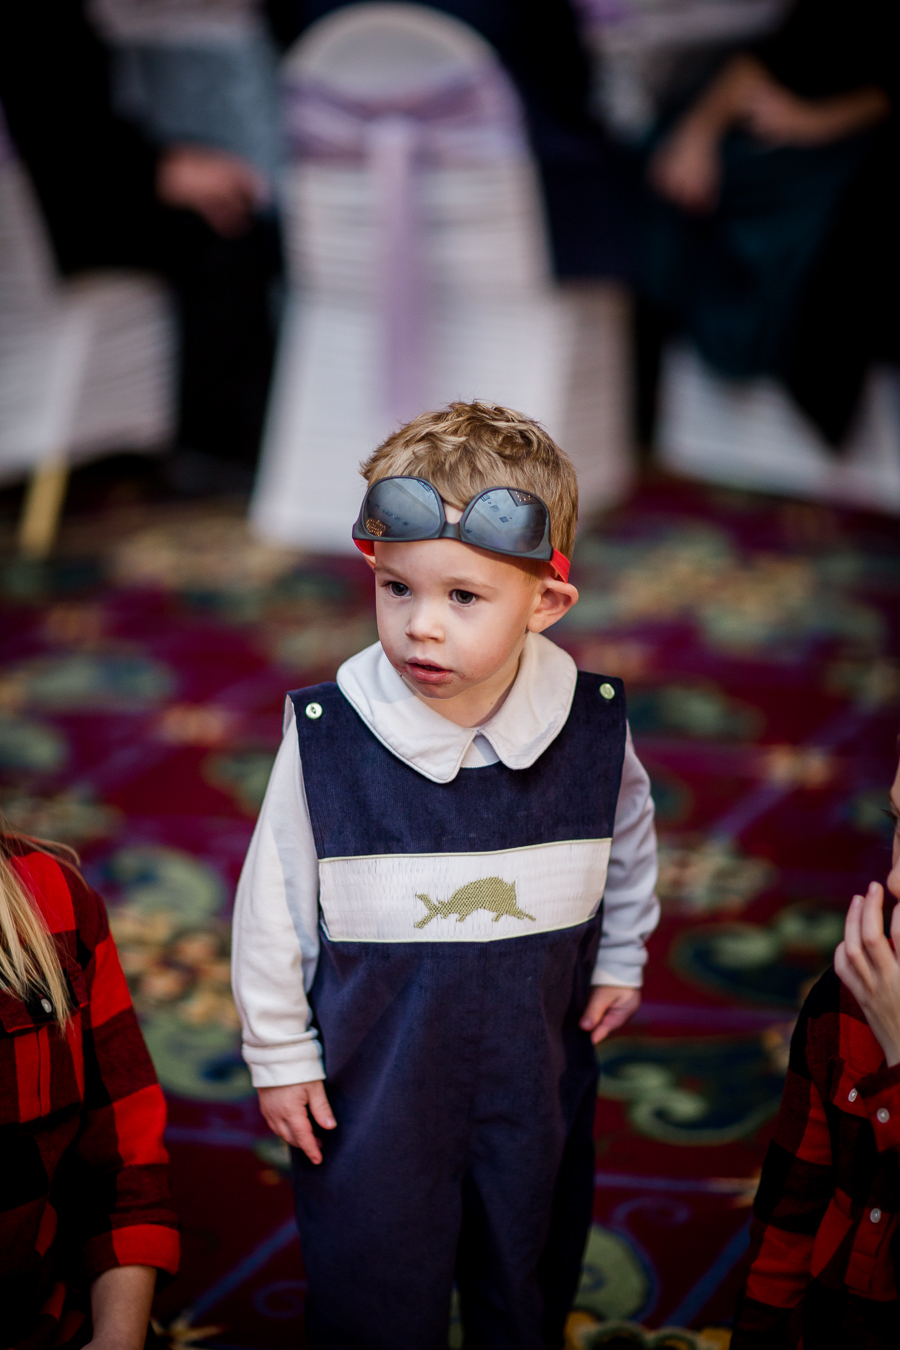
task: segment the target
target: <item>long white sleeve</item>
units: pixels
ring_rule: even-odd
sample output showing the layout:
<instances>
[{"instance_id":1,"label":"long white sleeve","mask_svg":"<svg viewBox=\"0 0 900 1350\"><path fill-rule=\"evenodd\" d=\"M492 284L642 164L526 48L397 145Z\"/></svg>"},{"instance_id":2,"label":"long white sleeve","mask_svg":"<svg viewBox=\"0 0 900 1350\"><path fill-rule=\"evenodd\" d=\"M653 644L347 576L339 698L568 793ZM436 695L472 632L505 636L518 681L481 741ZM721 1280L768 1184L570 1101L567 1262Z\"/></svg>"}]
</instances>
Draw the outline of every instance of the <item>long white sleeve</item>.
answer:
<instances>
[{"instance_id":1,"label":"long white sleeve","mask_svg":"<svg viewBox=\"0 0 900 1350\"><path fill-rule=\"evenodd\" d=\"M243 1027L243 1053L256 1088L319 1080L325 1077L317 1034L310 1027L310 1011L306 995L313 981L319 953L318 864L304 788L293 708L288 704L284 739L277 755L237 890L233 927L233 991Z\"/></svg>"},{"instance_id":2,"label":"long white sleeve","mask_svg":"<svg viewBox=\"0 0 900 1350\"><path fill-rule=\"evenodd\" d=\"M641 986L646 958L645 942L658 924L660 909L655 892L657 876L657 852L653 806L648 775L636 755L629 727L627 734L625 753L606 883L602 936L592 983L636 988Z\"/></svg>"}]
</instances>

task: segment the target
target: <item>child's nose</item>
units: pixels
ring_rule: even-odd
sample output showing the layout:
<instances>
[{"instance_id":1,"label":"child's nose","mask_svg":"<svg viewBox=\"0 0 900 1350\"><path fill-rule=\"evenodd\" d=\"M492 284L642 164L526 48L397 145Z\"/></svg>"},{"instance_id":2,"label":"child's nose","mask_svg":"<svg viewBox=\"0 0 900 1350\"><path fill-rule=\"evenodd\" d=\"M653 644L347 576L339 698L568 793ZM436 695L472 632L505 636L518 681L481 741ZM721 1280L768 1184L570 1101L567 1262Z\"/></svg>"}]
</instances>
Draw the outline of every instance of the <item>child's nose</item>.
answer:
<instances>
[{"instance_id":1,"label":"child's nose","mask_svg":"<svg viewBox=\"0 0 900 1350\"><path fill-rule=\"evenodd\" d=\"M444 634L438 606L428 603L413 604L410 610L406 632L411 639L418 639L443 640Z\"/></svg>"}]
</instances>

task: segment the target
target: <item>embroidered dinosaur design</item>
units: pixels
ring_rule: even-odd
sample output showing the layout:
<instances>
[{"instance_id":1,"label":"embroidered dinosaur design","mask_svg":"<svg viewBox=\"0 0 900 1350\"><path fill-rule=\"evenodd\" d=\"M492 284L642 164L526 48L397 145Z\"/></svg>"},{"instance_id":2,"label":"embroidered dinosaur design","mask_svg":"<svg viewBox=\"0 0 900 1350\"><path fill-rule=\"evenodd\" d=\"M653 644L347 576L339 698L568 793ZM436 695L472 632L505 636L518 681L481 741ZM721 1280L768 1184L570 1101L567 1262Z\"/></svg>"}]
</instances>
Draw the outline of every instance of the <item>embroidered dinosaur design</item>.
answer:
<instances>
[{"instance_id":1,"label":"embroidered dinosaur design","mask_svg":"<svg viewBox=\"0 0 900 1350\"><path fill-rule=\"evenodd\" d=\"M424 903L428 912L425 917L415 924L415 928L423 928L435 918L447 918L456 914L458 922L462 922L471 914L481 909L493 912L495 924L505 915L517 919L526 919L534 922L536 918L517 907L515 883L510 884L495 876L473 881L457 889L448 900L436 903L426 894L417 894L417 898Z\"/></svg>"}]
</instances>

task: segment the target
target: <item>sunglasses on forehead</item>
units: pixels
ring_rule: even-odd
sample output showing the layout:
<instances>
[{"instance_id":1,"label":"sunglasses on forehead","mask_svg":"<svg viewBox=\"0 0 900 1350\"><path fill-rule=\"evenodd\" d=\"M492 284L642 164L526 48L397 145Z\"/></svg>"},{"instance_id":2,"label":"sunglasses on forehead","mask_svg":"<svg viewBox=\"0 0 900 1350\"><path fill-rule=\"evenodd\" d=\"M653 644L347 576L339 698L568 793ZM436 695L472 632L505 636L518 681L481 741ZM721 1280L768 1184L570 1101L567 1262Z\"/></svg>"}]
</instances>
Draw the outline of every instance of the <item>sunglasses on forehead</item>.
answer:
<instances>
[{"instance_id":1,"label":"sunglasses on forehead","mask_svg":"<svg viewBox=\"0 0 900 1350\"><path fill-rule=\"evenodd\" d=\"M550 562L562 581L568 581L570 561L550 544L550 514L544 502L534 494L512 487L493 487L479 494L469 502L459 522L448 523L440 494L431 483L418 477L396 476L377 480L366 492L358 518L352 529L352 536L359 550L372 555L375 542L404 542L448 538L504 555Z\"/></svg>"}]
</instances>

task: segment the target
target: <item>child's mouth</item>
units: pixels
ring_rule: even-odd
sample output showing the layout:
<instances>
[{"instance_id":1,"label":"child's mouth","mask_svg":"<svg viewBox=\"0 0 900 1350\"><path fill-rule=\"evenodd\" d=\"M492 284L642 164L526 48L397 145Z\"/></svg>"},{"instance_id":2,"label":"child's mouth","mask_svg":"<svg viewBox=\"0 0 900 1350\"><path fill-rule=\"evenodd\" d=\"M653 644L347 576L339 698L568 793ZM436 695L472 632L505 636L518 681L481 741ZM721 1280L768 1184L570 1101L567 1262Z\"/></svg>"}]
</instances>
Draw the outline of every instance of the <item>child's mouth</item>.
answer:
<instances>
[{"instance_id":1,"label":"child's mouth","mask_svg":"<svg viewBox=\"0 0 900 1350\"><path fill-rule=\"evenodd\" d=\"M452 673L447 669L431 662L411 660L406 662L406 669L409 675L418 682L427 683L439 683Z\"/></svg>"}]
</instances>

